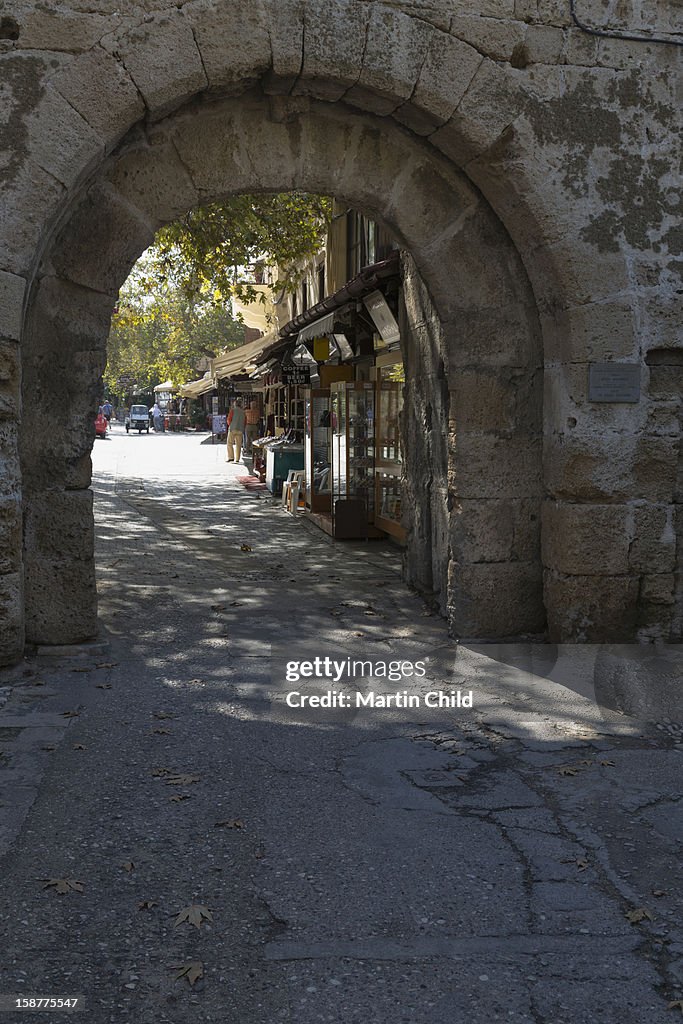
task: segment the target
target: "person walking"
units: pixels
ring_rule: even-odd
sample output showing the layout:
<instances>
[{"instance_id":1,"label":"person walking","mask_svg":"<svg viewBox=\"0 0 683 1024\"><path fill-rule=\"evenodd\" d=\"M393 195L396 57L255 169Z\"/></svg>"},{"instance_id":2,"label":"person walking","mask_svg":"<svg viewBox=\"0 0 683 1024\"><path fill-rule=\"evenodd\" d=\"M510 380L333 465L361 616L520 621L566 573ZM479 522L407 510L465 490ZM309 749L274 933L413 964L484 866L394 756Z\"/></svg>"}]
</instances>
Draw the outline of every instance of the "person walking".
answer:
<instances>
[{"instance_id":1,"label":"person walking","mask_svg":"<svg viewBox=\"0 0 683 1024\"><path fill-rule=\"evenodd\" d=\"M245 424L245 414L241 397L237 398L228 417L227 442L227 462L240 462L241 454Z\"/></svg>"},{"instance_id":2,"label":"person walking","mask_svg":"<svg viewBox=\"0 0 683 1024\"><path fill-rule=\"evenodd\" d=\"M163 413L157 401L155 401L152 411L153 423L155 432L163 432L164 430Z\"/></svg>"},{"instance_id":3,"label":"person walking","mask_svg":"<svg viewBox=\"0 0 683 1024\"><path fill-rule=\"evenodd\" d=\"M251 455L253 451L252 445L254 440L260 436L260 411L258 399L253 399L245 412L246 428L246 450L247 454Z\"/></svg>"}]
</instances>

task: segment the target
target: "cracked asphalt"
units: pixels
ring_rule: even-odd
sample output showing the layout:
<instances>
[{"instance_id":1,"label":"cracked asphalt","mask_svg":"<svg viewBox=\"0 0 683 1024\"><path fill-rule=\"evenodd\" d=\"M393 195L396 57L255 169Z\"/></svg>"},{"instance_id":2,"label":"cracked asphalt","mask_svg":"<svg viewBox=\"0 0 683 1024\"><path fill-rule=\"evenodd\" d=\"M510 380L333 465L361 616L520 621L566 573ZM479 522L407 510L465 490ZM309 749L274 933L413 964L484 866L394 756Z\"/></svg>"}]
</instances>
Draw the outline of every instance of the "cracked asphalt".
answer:
<instances>
[{"instance_id":1,"label":"cracked asphalt","mask_svg":"<svg viewBox=\"0 0 683 1024\"><path fill-rule=\"evenodd\" d=\"M0 673L0 851L2 886L0 996L84 996L84 1021L146 1023L204 1021L246 1024L481 1024L497 1021L551 1024L669 1024L683 1008L682 860L683 818L681 716L642 721L606 710L596 698L594 651L453 644L441 622L400 581L400 554L388 543L337 544L262 494L247 493L237 480L245 468L225 465L225 448L196 435L127 436L117 427L94 451L101 634L91 645L34 651L17 667ZM473 709L377 708L290 711L284 703L283 660L305 651L429 661L428 679L406 684L407 691L473 689ZM175 919L192 904L210 913L199 928ZM49 879L81 883L61 896ZM60 1021L64 1012L47 1010L42 1019Z\"/></svg>"}]
</instances>

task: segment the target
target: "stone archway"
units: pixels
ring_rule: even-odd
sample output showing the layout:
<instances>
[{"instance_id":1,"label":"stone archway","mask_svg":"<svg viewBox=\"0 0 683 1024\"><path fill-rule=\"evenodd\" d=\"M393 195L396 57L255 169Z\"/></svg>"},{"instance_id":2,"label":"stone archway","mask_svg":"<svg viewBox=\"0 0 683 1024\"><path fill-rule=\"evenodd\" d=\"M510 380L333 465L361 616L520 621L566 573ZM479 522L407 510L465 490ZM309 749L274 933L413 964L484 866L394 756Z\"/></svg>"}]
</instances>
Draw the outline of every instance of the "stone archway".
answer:
<instances>
[{"instance_id":1,"label":"stone archway","mask_svg":"<svg viewBox=\"0 0 683 1024\"><path fill-rule=\"evenodd\" d=\"M49 393L55 386L70 399L55 432L28 430L23 437L28 636L35 640L77 639L95 630L88 425L104 362L109 315L122 281L157 227L198 204L243 191L277 191L293 188L330 193L384 221L413 255L405 268L404 353L408 381L406 401L408 504L413 509L407 559L407 580L433 595L459 635L495 636L542 632L545 624L540 557L542 402L542 360L538 320L528 279L510 239L484 200L465 178L405 130L365 113L315 100L271 98L253 91L238 98L196 103L131 136L102 166L45 257L34 284L27 320L24 382L39 408L49 409Z\"/></svg>"},{"instance_id":2,"label":"stone archway","mask_svg":"<svg viewBox=\"0 0 683 1024\"><path fill-rule=\"evenodd\" d=\"M632 55L616 44L590 56L582 33L556 13L452 18L430 3L409 15L402 0L254 0L247 5L193 0L180 6L161 0L155 13L42 13L37 9L4 54L8 159L0 172L5 197L0 224L0 659L11 659L23 649L25 592L51 582L74 597L74 613L51 623L30 611L29 635L36 639L73 639L94 629L92 580L78 565L89 544L88 459L76 402L47 451L38 452L20 418L22 371L25 409L35 410L33 386L54 371L84 396L104 358L100 345L113 298L108 289L161 222L212 192L200 175L184 195L181 173L158 179L141 208L120 181L105 180L105 160L163 144L169 119L221 100L269 97L269 125L300 156L306 154L306 132L323 106L330 117L379 121L426 154L412 165L416 187L433 175L437 197L448 192L444 233L429 246L414 244L421 209L404 204L402 220L390 202L398 187L410 189L410 172L396 166L381 203L357 178L348 198L386 218L410 245L440 315L444 339L427 337L415 298L415 336L436 372L413 404L427 417L429 401L438 400L439 423L448 408L447 459L431 481L430 515L416 522L412 575L422 570L463 632L508 632L506 573L521 581L516 557L482 562L480 551L497 533L495 496L481 491L482 474L468 449L477 417L463 418L472 386L495 393L496 373L517 346L544 344L543 484L518 412L534 415L539 387L520 387L502 422L479 422L477 446L511 483L544 494L543 564L549 631L553 639L602 640L667 637L680 615L680 588L675 578L676 464L680 440L649 395L648 349L679 347L677 300L680 276L671 217L670 167L675 167L676 51L641 47L638 76L629 71ZM643 400L637 408L593 407L585 394L589 362L605 359L635 361L643 367ZM90 204L111 265L104 283L74 281L68 245ZM482 291L495 296L499 315L480 302L453 302L452 281L477 279ZM265 143L241 153L253 182L279 146ZM347 153L317 178L323 190L343 192ZM537 535L528 534L527 553L537 594ZM53 523L40 511L40 487L52 486ZM34 552L47 553L59 533L62 554L46 559L41 578ZM476 267L476 254L492 247L501 259ZM382 155L367 148L369 182ZM314 187L315 167L291 180ZM22 488L25 498L23 567L20 541ZM146 160L136 172L143 193ZM515 527L512 544L521 544L525 532ZM506 457L518 436L517 460ZM651 198L643 217L643 185ZM450 568L444 591L444 551ZM452 273L429 274L437 264ZM506 471L526 465L519 478Z\"/></svg>"}]
</instances>

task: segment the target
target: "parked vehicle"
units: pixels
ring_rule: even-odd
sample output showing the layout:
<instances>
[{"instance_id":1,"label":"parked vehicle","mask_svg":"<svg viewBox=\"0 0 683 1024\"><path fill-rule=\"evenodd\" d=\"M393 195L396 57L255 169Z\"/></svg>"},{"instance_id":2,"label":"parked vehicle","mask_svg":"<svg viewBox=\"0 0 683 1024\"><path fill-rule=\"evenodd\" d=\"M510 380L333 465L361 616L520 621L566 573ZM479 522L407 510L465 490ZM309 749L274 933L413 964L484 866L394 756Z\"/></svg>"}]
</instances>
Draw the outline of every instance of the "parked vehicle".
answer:
<instances>
[{"instance_id":1,"label":"parked vehicle","mask_svg":"<svg viewBox=\"0 0 683 1024\"><path fill-rule=\"evenodd\" d=\"M149 413L147 407L143 405L132 405L125 419L125 428L127 433L132 429L137 429L140 434L144 429L149 434Z\"/></svg>"},{"instance_id":2,"label":"parked vehicle","mask_svg":"<svg viewBox=\"0 0 683 1024\"><path fill-rule=\"evenodd\" d=\"M96 437L104 438L106 435L108 426L108 422L104 414L100 410L95 419L95 431Z\"/></svg>"}]
</instances>

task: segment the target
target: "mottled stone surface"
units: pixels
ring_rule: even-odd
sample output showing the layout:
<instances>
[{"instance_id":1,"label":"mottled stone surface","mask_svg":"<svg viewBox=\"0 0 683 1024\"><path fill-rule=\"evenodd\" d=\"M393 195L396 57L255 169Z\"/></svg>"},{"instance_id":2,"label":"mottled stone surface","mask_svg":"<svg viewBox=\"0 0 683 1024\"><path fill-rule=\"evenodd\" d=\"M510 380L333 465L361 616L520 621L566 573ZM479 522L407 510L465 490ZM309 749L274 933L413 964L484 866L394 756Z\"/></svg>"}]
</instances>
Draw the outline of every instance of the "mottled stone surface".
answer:
<instances>
[{"instance_id":1,"label":"mottled stone surface","mask_svg":"<svg viewBox=\"0 0 683 1024\"><path fill-rule=\"evenodd\" d=\"M681 337L680 48L617 38L620 33L667 35L681 30L669 5L625 6L616 12L587 1L581 15L611 38L591 37L573 23L566 4L487 0L474 11L458 0L278 0L225 4L213 0L82 3L70 0L53 10L32 0L16 0L0 41L3 100L0 230L0 451L3 501L22 501L28 524L42 495L88 488L91 407L103 365L106 315L55 353L55 323L81 319L81 306L66 286L88 290L111 304L127 271L157 226L197 203L242 190L303 188L330 193L386 221L410 250L423 284L407 273L405 363L416 368L406 392L407 498L411 531L405 569L411 582L430 592L456 632L492 635L543 630L546 618L555 639L682 639L683 589L679 470ZM63 599L50 621L27 606L33 639L64 636L92 635L94 608L91 568L76 572L64 530L28 532L23 566L39 590L58 575ZM643 365L641 399L636 405L591 403L586 385L590 363L623 360ZM2 658L22 647L23 619L16 530L9 526L0 542L0 580L14 603L3 627ZM24 407L58 383L66 400L44 450L31 440L18 391L22 377ZM43 280L61 278L61 309L45 307ZM543 559L540 554L541 504L545 495Z\"/></svg>"}]
</instances>

